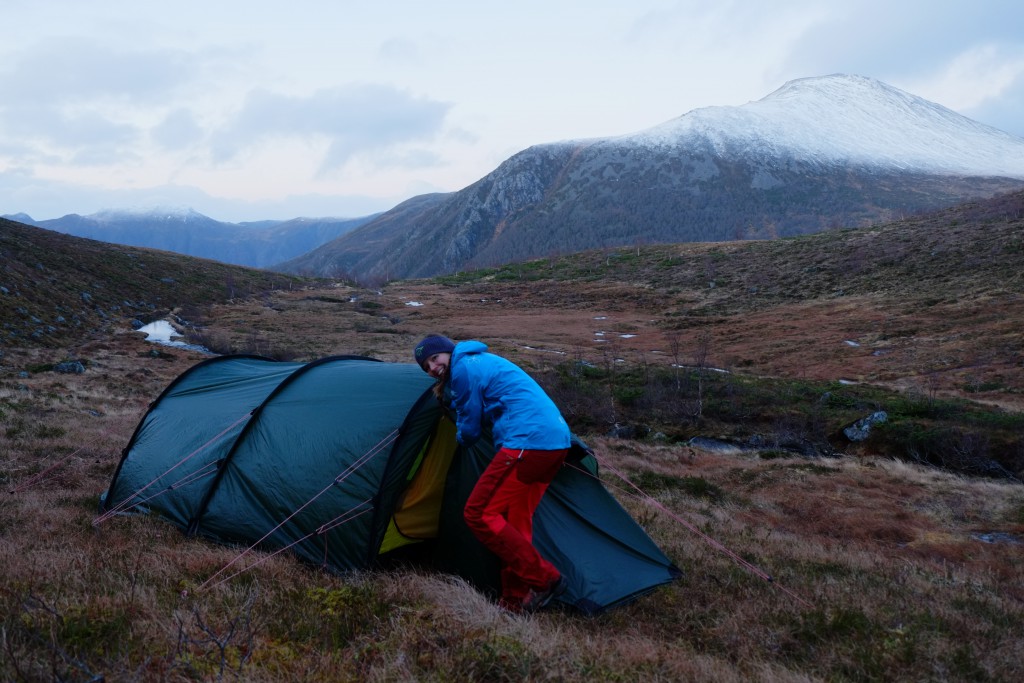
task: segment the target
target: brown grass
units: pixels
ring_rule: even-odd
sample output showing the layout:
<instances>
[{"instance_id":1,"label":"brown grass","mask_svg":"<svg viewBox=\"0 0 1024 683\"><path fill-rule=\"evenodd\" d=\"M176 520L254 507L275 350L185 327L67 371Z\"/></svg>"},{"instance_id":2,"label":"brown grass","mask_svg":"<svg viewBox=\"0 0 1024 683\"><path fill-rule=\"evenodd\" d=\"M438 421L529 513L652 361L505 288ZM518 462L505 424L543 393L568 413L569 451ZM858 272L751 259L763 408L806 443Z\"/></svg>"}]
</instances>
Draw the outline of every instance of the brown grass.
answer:
<instances>
[{"instance_id":1,"label":"brown grass","mask_svg":"<svg viewBox=\"0 0 1024 683\"><path fill-rule=\"evenodd\" d=\"M227 582L197 587L236 557L238 550L189 539L157 519L121 516L93 529L97 503L135 423L165 384L200 357L191 352L169 350L166 358L153 357L139 335L126 334L77 348L90 367L80 376L41 372L22 378L8 370L0 384L2 473L6 493L0 512L4 614L2 679L8 680L286 680L638 680L1018 680L1023 673L1024 545L978 540L981 533L1001 532L1019 540L1024 529L1024 492L1019 485L964 477L875 457L761 459L756 452L717 454L681 445L587 437L607 465L604 476L610 488L686 574L681 581L594 619L554 610L531 617L509 616L460 580L425 572L367 572L345 577L328 576L280 554ZM7 350L3 362L9 370L51 360L47 350ZM775 579L769 584L688 528L692 526ZM638 497L611 470L637 480L650 476L649 498ZM363 349L319 348L318 353L384 350L383 335ZM305 309L306 328L331 324ZM708 482L711 494L694 493L693 482Z\"/></svg>"}]
</instances>

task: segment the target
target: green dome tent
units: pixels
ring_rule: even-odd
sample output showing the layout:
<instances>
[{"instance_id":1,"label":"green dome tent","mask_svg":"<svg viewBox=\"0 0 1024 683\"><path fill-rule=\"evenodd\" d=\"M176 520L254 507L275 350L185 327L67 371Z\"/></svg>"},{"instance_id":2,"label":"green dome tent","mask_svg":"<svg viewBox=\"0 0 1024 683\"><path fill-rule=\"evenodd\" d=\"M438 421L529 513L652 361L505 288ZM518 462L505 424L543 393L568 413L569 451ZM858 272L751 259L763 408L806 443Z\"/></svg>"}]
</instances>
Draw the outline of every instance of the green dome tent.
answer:
<instances>
[{"instance_id":1,"label":"green dome tent","mask_svg":"<svg viewBox=\"0 0 1024 683\"><path fill-rule=\"evenodd\" d=\"M291 550L302 559L336 572L373 567L412 548L441 570L459 575L492 594L500 584L498 562L473 536L463 523L462 508L474 483L493 454L493 445L485 439L467 450L457 446L454 427L430 392L433 380L414 364L397 364L356 357L331 357L308 363L280 362L253 356L221 356L197 364L173 381L151 406L131 437L100 507L108 515L136 508L156 513L187 532L217 541ZM535 515L534 544L566 577L570 586L560 600L590 614L626 601L678 577L679 571L598 481L596 460L577 442L568 462L549 489Z\"/></svg>"}]
</instances>

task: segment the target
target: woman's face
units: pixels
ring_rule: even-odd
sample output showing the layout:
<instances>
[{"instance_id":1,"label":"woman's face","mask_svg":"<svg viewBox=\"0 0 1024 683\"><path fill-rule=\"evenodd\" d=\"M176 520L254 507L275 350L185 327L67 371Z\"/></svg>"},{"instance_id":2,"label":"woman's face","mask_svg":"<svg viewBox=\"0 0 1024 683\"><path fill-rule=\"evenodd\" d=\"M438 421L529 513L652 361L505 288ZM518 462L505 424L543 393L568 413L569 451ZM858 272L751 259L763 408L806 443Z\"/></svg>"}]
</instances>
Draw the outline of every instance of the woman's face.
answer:
<instances>
[{"instance_id":1,"label":"woman's face","mask_svg":"<svg viewBox=\"0 0 1024 683\"><path fill-rule=\"evenodd\" d=\"M438 380L443 379L447 372L452 354L444 352L435 354L428 358L424 365L427 372L430 376Z\"/></svg>"}]
</instances>

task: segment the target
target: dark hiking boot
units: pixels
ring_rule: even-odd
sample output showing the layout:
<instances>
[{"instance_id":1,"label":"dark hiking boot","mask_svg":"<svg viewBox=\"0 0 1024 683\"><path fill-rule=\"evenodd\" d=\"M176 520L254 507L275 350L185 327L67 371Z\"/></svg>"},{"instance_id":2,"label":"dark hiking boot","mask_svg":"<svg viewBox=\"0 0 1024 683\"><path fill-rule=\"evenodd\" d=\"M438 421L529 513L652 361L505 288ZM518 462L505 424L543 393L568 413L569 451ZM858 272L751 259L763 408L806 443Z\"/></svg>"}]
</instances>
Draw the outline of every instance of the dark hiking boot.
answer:
<instances>
[{"instance_id":1,"label":"dark hiking boot","mask_svg":"<svg viewBox=\"0 0 1024 683\"><path fill-rule=\"evenodd\" d=\"M560 576L556 580L550 583L545 589L538 591L531 590L528 596L524 599L522 607L523 612L530 613L537 611L545 607L552 601L564 593L568 587L564 577Z\"/></svg>"}]
</instances>

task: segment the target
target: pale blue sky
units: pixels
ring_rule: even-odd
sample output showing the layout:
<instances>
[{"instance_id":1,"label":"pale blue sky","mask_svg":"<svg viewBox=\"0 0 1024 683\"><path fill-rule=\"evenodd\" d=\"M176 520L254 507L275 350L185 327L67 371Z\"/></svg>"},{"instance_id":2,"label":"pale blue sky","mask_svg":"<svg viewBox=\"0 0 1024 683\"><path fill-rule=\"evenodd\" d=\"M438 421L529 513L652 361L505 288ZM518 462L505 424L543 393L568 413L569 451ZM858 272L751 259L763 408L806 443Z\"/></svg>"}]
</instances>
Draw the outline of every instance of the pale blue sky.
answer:
<instances>
[{"instance_id":1,"label":"pale blue sky","mask_svg":"<svg viewBox=\"0 0 1024 683\"><path fill-rule=\"evenodd\" d=\"M1016 0L899 0L535 1L496 3L463 0L352 2L341 0L177 0L171 3L120 0L4 0L0 12L5 37L0 43L0 214L27 212L37 220L110 208L186 205L219 220L365 215L424 192L458 190L476 181L514 153L537 143L639 132L702 106L737 105L762 98L791 79L842 72L872 77L1024 138L1024 4Z\"/></svg>"}]
</instances>

